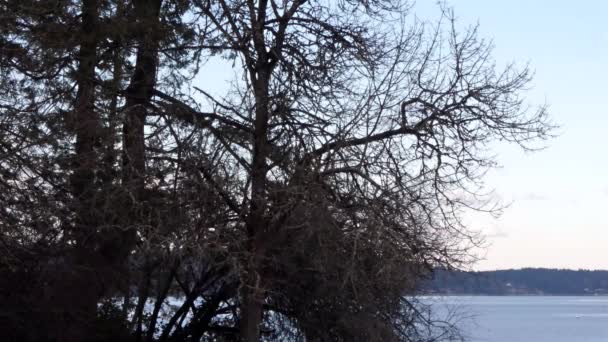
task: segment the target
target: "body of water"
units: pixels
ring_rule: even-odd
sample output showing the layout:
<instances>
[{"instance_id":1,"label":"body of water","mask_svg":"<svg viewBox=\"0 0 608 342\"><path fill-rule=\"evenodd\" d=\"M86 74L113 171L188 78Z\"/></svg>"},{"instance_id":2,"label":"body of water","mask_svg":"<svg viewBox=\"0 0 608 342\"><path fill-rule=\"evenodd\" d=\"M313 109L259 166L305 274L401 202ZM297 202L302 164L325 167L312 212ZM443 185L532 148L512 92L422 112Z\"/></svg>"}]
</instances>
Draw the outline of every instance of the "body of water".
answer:
<instances>
[{"instance_id":1,"label":"body of water","mask_svg":"<svg viewBox=\"0 0 608 342\"><path fill-rule=\"evenodd\" d=\"M537 342L541 341L554 342L608 342L608 297L533 296L452 296L432 299L445 309L456 310L461 318L460 325L468 337L467 341L476 342Z\"/></svg>"}]
</instances>

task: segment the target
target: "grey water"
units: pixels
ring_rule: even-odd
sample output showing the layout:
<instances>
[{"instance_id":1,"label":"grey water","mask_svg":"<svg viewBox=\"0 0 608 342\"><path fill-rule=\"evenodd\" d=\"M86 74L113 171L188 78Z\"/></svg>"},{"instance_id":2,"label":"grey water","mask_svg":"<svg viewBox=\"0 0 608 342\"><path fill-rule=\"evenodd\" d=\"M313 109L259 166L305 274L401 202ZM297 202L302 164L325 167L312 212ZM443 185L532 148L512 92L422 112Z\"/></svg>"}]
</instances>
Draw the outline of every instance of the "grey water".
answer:
<instances>
[{"instance_id":1,"label":"grey water","mask_svg":"<svg viewBox=\"0 0 608 342\"><path fill-rule=\"evenodd\" d=\"M456 312L455 316L460 317L458 324L470 342L536 342L540 341L557 342L608 342L608 297L530 296L451 296L434 299L436 305L440 305L445 310Z\"/></svg>"}]
</instances>

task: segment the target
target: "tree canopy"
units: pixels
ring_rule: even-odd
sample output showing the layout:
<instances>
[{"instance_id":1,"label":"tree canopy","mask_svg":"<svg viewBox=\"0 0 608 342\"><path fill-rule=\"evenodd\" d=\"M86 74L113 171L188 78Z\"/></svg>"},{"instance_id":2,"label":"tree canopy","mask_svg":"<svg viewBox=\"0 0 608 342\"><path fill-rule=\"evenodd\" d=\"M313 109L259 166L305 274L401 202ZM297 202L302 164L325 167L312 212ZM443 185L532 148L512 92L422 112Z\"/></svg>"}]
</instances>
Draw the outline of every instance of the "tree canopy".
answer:
<instances>
[{"instance_id":1,"label":"tree canopy","mask_svg":"<svg viewBox=\"0 0 608 342\"><path fill-rule=\"evenodd\" d=\"M451 323L430 321L412 295L420 281L438 267L457 268L468 264L479 236L462 223L463 210L493 211L494 207L483 198L482 175L496 163L485 149L494 141L507 141L528 149L552 132L545 108L528 106L523 95L531 79L531 70L510 65L499 69L492 59L492 42L480 38L476 26L460 30L451 9L441 6L437 23L418 22L410 13L412 4L398 0L191 0L7 0L0 3L0 255L0 293L8 318L0 333L14 340L73 340L198 341L202 340L431 341L453 336ZM231 65L235 75L226 93L219 96L196 85L197 78L206 78L204 65L214 59Z\"/></svg>"}]
</instances>

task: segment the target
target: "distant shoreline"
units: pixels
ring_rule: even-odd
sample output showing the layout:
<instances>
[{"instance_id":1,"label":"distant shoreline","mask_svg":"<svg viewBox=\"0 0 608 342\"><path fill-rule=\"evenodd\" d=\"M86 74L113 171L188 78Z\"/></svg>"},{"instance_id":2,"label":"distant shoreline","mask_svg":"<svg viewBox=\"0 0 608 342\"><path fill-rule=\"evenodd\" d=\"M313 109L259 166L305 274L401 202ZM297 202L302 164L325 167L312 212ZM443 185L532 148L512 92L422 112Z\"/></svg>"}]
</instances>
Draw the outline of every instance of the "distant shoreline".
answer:
<instances>
[{"instance_id":1,"label":"distant shoreline","mask_svg":"<svg viewBox=\"0 0 608 342\"><path fill-rule=\"evenodd\" d=\"M608 296L608 271L575 270L532 268L476 272L450 271L439 269L434 271L433 278L420 286L419 293L424 295L457 296L587 296L591 297L600 296Z\"/></svg>"}]
</instances>

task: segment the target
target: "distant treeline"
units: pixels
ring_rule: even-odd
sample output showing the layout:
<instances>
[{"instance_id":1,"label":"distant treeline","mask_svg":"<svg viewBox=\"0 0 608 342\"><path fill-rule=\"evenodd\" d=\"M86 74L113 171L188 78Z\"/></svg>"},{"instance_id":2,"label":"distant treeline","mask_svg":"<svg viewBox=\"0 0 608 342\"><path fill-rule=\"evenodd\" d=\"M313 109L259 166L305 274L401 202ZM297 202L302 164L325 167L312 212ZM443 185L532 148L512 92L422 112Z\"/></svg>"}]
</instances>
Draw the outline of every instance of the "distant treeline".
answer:
<instances>
[{"instance_id":1,"label":"distant treeline","mask_svg":"<svg viewBox=\"0 0 608 342\"><path fill-rule=\"evenodd\" d=\"M433 279L423 284L421 292L431 294L460 294L483 295L589 295L608 294L608 271L575 270L532 268L478 272L449 271L441 269L435 271Z\"/></svg>"}]
</instances>

